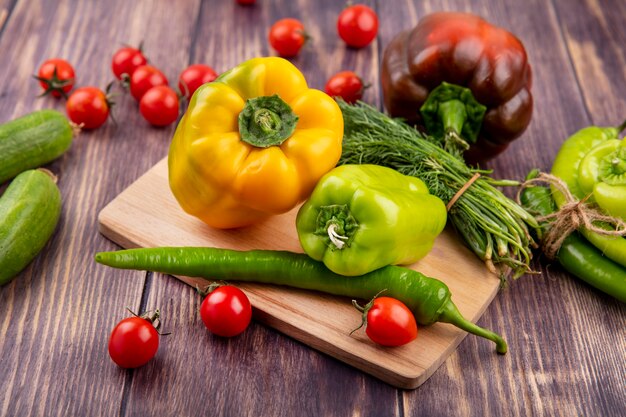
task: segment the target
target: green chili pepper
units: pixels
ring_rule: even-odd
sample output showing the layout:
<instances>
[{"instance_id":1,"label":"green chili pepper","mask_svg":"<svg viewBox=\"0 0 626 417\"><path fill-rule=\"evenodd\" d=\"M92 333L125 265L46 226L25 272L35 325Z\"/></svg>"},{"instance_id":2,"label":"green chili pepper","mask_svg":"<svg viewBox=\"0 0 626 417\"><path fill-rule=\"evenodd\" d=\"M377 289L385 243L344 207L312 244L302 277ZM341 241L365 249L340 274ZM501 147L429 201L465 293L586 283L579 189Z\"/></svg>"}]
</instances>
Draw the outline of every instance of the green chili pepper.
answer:
<instances>
[{"instance_id":1,"label":"green chili pepper","mask_svg":"<svg viewBox=\"0 0 626 417\"><path fill-rule=\"evenodd\" d=\"M605 256L584 238L575 232L565 238L557 254L557 259L564 269L596 288L614 297L622 302L626 302L626 269ZM521 204L530 212L539 216L544 216L555 212L557 208L549 188L540 186L532 186L523 189L520 195ZM526 178L533 179L533 172ZM545 222L542 227L546 226Z\"/></svg>"},{"instance_id":2,"label":"green chili pepper","mask_svg":"<svg viewBox=\"0 0 626 417\"><path fill-rule=\"evenodd\" d=\"M564 142L556 156L551 170L552 174L565 182L573 196L580 200L588 198L608 214L616 217L625 218L626 212L626 146L623 141L618 138L620 131L626 127L626 122L617 128L612 127L606 128L594 126L581 129ZM626 239L622 237L607 236L592 232L583 227L579 231L585 238L604 253L604 255L623 266L626 266ZM565 196L553 187L553 198L559 208L567 203Z\"/></svg>"},{"instance_id":3,"label":"green chili pepper","mask_svg":"<svg viewBox=\"0 0 626 417\"><path fill-rule=\"evenodd\" d=\"M428 325L438 322L449 323L461 329L494 342L498 353L503 354L507 352L507 344L502 337L465 319L451 300L450 289L442 282L410 269L396 266L387 266L358 277L347 277L334 273L307 255L284 251L259 250L241 251L213 248L180 247L133 249L114 252L100 252L95 255L96 262L116 268L143 270L215 280L231 280L282 285L296 288L319 291L335 295L366 299L371 299L383 289L387 296L400 300L412 311L419 325Z\"/></svg>"},{"instance_id":4,"label":"green chili pepper","mask_svg":"<svg viewBox=\"0 0 626 417\"><path fill-rule=\"evenodd\" d=\"M304 251L312 258L323 263L333 272L348 276L362 275L387 265L410 264L424 257L432 249L435 239L445 227L447 214L444 203L437 197L430 194L424 182L415 177L406 176L392 169L376 165L348 165L338 166L321 178L310 197L299 210L296 222L299 239Z\"/></svg>"}]
</instances>

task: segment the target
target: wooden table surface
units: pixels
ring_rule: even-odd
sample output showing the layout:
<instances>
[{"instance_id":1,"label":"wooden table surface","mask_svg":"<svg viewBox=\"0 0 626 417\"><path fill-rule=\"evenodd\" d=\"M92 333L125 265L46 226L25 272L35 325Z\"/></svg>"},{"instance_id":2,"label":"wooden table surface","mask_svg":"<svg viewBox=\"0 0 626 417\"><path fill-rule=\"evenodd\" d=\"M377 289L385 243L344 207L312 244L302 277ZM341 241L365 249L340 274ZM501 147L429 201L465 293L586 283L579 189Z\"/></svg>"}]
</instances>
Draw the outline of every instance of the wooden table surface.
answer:
<instances>
[{"instance_id":1,"label":"wooden table surface","mask_svg":"<svg viewBox=\"0 0 626 417\"><path fill-rule=\"evenodd\" d=\"M626 409L626 306L538 258L533 265L543 274L524 276L501 291L478 323L505 335L511 350L506 356L493 355L492 345L469 336L425 384L413 391L399 390L254 321L242 336L228 340L210 336L197 315L200 299L192 288L173 278L156 274L113 270L94 264L93 253L118 247L97 232L97 212L165 155L175 126L159 129L146 125L130 95L120 93L114 110L118 125L110 123L95 131L81 133L65 155L47 167L57 174L64 204L59 226L40 256L12 282L0 288L0 415L127 416L190 416L195 415L310 416L494 416L600 416L623 415ZM365 0L379 13L380 27L377 39L367 49L348 50L336 36L335 21L345 2L329 0L301 1L258 0L255 7L240 7L234 1L0 0L0 122L43 108L64 109L64 101L37 97L40 89L31 76L45 59L60 56L75 64L78 84L104 87L112 78L110 58L119 45L143 42L146 55L173 81L188 63L204 62L221 72L251 57L271 55L266 36L269 26L280 17L302 18L313 40L292 62L302 70L312 87L322 89L327 78L339 70L353 69L372 85L363 99L380 107L379 65L383 49L398 30L413 26L421 16L436 10L472 11L513 32L524 42L533 66L535 109L531 127L503 154L489 165L498 177L520 179L534 166L548 171L561 141L578 129L591 124L618 125L626 116L626 2L619 0L446 0ZM155 360L135 371L120 370L108 358L107 341L114 324L126 315L125 306L135 310L160 307L169 336L164 337Z\"/></svg>"}]
</instances>

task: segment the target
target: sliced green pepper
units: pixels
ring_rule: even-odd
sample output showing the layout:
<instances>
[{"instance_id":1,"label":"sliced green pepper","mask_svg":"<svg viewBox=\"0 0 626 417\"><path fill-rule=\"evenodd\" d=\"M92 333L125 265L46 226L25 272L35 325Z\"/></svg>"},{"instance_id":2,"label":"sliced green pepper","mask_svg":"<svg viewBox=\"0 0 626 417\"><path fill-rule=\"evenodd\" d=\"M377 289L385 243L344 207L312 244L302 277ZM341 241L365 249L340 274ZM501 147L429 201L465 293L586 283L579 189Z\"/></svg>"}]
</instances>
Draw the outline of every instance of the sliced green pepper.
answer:
<instances>
[{"instance_id":1,"label":"sliced green pepper","mask_svg":"<svg viewBox=\"0 0 626 417\"><path fill-rule=\"evenodd\" d=\"M353 165L347 164L333 169L320 180L311 196L299 210L296 222L299 239L304 251L315 260L322 261L333 272L348 276L362 275L384 266L394 264L411 264L424 257L432 248L435 239L444 228L447 217L445 205L438 197L429 194L427 187L420 179L403 175L392 169L375 165Z\"/></svg>"},{"instance_id":2,"label":"sliced green pepper","mask_svg":"<svg viewBox=\"0 0 626 417\"><path fill-rule=\"evenodd\" d=\"M563 143L553 163L551 173L565 182L573 196L580 200L587 198L594 202L607 214L624 219L626 214L626 147L623 140L619 140L619 133L626 127L626 123L617 128L612 127L605 128L594 126L581 129ZM579 231L586 239L603 252L605 256L626 267L626 239L618 236L611 236L599 234L582 227ZM553 198L560 209L566 202L566 196L552 186Z\"/></svg>"}]
</instances>

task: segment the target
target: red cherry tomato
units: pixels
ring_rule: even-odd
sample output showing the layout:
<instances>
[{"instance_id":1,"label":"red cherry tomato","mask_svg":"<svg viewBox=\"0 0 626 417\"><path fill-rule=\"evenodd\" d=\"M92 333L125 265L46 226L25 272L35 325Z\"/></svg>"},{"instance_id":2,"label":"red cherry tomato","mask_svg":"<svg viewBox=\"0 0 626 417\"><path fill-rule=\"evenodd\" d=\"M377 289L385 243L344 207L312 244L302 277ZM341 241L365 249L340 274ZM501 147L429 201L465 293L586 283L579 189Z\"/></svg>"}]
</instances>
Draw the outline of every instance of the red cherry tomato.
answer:
<instances>
[{"instance_id":1,"label":"red cherry tomato","mask_svg":"<svg viewBox=\"0 0 626 417\"><path fill-rule=\"evenodd\" d=\"M338 18L337 25L338 33L347 45L356 48L365 47L376 37L378 28L378 18L374 10L364 5L359 4L348 7L341 12Z\"/></svg>"},{"instance_id":2,"label":"red cherry tomato","mask_svg":"<svg viewBox=\"0 0 626 417\"><path fill-rule=\"evenodd\" d=\"M54 58L45 61L39 68L38 73L35 77L44 91L43 95L50 94L54 97L66 96L66 93L70 91L74 86L75 74L74 69L70 63L63 59Z\"/></svg>"},{"instance_id":3,"label":"red cherry tomato","mask_svg":"<svg viewBox=\"0 0 626 417\"><path fill-rule=\"evenodd\" d=\"M175 91L168 86L163 85L153 87L144 94L140 100L139 109L142 116L151 124L155 126L166 126L174 122L178 118L179 110L179 100Z\"/></svg>"},{"instance_id":4,"label":"red cherry tomato","mask_svg":"<svg viewBox=\"0 0 626 417\"><path fill-rule=\"evenodd\" d=\"M269 41L272 48L282 57L293 57L297 55L306 41L307 37L303 24L299 20L291 18L285 18L274 23L269 32Z\"/></svg>"},{"instance_id":5,"label":"red cherry tomato","mask_svg":"<svg viewBox=\"0 0 626 417\"><path fill-rule=\"evenodd\" d=\"M197 89L199 87L204 84L212 81L217 78L217 74L210 66L201 64L195 64L188 67L182 71L179 77L179 82L178 86L180 91L189 99Z\"/></svg>"},{"instance_id":6,"label":"red cherry tomato","mask_svg":"<svg viewBox=\"0 0 626 417\"><path fill-rule=\"evenodd\" d=\"M241 5L251 5L255 4L256 0L237 0L237 3Z\"/></svg>"},{"instance_id":7,"label":"red cherry tomato","mask_svg":"<svg viewBox=\"0 0 626 417\"><path fill-rule=\"evenodd\" d=\"M154 357L159 347L159 333L153 324L153 320L142 317L135 317L124 318L114 328L110 336L108 348L110 356L117 365L123 368L136 368L144 365ZM155 315L158 319L158 310Z\"/></svg>"},{"instance_id":8,"label":"red cherry tomato","mask_svg":"<svg viewBox=\"0 0 626 417\"><path fill-rule=\"evenodd\" d=\"M114 53L112 60L112 70L117 79L122 79L123 74L128 74L130 77L137 68L146 64L147 60L140 49L129 47L122 47Z\"/></svg>"},{"instance_id":9,"label":"red cherry tomato","mask_svg":"<svg viewBox=\"0 0 626 417\"><path fill-rule=\"evenodd\" d=\"M137 68L130 77L130 90L131 94L138 102L142 97L150 88L157 86L168 85L168 81L164 74L161 71L154 67L149 65L144 65Z\"/></svg>"},{"instance_id":10,"label":"red cherry tomato","mask_svg":"<svg viewBox=\"0 0 626 417\"><path fill-rule=\"evenodd\" d=\"M412 313L405 304L398 300L390 297L378 297L373 300L367 305L363 309L366 316L366 333L370 339L374 342L384 346L401 346L413 340L417 337L417 325L414 317Z\"/></svg>"},{"instance_id":11,"label":"red cherry tomato","mask_svg":"<svg viewBox=\"0 0 626 417\"><path fill-rule=\"evenodd\" d=\"M332 97L340 97L345 101L349 103L353 103L362 98L365 87L360 77L358 77L353 71L344 71L336 74L327 81L325 88L326 93Z\"/></svg>"},{"instance_id":12,"label":"red cherry tomato","mask_svg":"<svg viewBox=\"0 0 626 417\"><path fill-rule=\"evenodd\" d=\"M208 330L219 336L226 337L233 337L243 332L248 326L251 320L252 311L250 302L247 296L238 288L230 285L223 285L215 289L208 294L203 301L200 308L200 314L203 321Z\"/></svg>"},{"instance_id":13,"label":"red cherry tomato","mask_svg":"<svg viewBox=\"0 0 626 417\"><path fill-rule=\"evenodd\" d=\"M111 104L106 95L103 91L96 87L81 87L74 91L67 100L66 109L69 119L73 122L85 129L94 129L100 127L108 119Z\"/></svg>"}]
</instances>

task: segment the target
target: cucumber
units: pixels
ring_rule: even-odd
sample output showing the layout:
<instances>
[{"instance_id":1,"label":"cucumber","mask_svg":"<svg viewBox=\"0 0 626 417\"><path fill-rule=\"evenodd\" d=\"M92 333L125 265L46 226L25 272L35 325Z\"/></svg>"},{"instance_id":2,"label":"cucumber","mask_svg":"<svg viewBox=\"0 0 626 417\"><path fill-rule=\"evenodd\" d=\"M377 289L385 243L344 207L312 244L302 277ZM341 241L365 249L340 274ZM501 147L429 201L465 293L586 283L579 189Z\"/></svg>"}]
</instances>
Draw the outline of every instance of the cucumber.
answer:
<instances>
[{"instance_id":1,"label":"cucumber","mask_svg":"<svg viewBox=\"0 0 626 417\"><path fill-rule=\"evenodd\" d=\"M73 134L72 126L63 114L55 110L46 110L36 111L0 125L0 185L24 171L42 166L62 155L71 145Z\"/></svg>"},{"instance_id":2,"label":"cucumber","mask_svg":"<svg viewBox=\"0 0 626 417\"><path fill-rule=\"evenodd\" d=\"M45 170L28 170L19 174L9 185L4 193L0 198L0 285L4 285L10 281L32 261L45 245L56 228L61 212L61 195L52 175Z\"/></svg>"}]
</instances>

